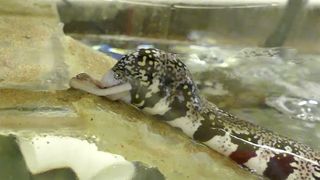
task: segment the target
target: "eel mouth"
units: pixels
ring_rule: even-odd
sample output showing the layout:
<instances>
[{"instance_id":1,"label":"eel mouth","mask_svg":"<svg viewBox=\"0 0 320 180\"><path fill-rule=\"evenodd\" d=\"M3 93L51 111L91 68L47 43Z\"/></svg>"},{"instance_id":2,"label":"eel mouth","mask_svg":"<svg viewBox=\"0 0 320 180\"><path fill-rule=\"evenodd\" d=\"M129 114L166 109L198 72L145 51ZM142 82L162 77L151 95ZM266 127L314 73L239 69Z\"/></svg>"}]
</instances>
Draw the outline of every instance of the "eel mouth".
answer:
<instances>
[{"instance_id":1,"label":"eel mouth","mask_svg":"<svg viewBox=\"0 0 320 180\"><path fill-rule=\"evenodd\" d=\"M115 83L109 84L103 83L94 79L87 74L85 73L80 73L74 77L70 80L69 85L73 88L81 90L98 96L106 96L112 100L119 99L124 96L125 95L127 95L132 88L131 84L127 82L123 83L117 82L119 83L113 84ZM121 96L119 98L112 98L113 96L117 97ZM110 78L114 78L112 77L107 77ZM124 95L122 96L119 95Z\"/></svg>"}]
</instances>

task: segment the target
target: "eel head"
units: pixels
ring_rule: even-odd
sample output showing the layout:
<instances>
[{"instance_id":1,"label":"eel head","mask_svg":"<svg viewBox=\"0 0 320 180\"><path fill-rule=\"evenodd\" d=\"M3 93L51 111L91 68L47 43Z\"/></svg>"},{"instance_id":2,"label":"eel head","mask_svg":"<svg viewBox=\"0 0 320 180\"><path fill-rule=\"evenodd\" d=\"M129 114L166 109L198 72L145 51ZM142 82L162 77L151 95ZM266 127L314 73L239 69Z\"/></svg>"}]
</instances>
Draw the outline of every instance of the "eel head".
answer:
<instances>
[{"instance_id":1,"label":"eel head","mask_svg":"<svg viewBox=\"0 0 320 180\"><path fill-rule=\"evenodd\" d=\"M176 54L168 53L157 49L151 48L149 49L141 49L132 53L125 55L102 77L101 81L95 80L85 73L80 74L70 80L70 86L99 96L105 96L112 100L120 100L134 105L140 108L147 106L153 106L163 98L170 102L169 99L178 98L185 101L185 96L189 96L197 93L197 89L185 64L181 62Z\"/></svg>"}]
</instances>

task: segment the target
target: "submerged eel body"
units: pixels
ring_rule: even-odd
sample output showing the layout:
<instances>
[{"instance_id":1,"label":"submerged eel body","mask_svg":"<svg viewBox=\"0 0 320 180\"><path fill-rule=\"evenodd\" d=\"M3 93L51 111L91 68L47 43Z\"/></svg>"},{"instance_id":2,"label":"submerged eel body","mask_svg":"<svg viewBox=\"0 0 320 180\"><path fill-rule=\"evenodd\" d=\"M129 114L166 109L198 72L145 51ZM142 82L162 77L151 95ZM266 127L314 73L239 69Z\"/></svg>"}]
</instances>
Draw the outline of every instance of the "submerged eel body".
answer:
<instances>
[{"instance_id":1,"label":"submerged eel body","mask_svg":"<svg viewBox=\"0 0 320 180\"><path fill-rule=\"evenodd\" d=\"M70 86L101 96L105 96L112 100L120 100L129 103L147 113L152 115L174 127L179 128L188 136L206 145L212 149L230 158L240 165L259 175L265 176L270 179L320 179L320 153L313 150L309 147L245 121L239 119L220 109L216 106L200 96L197 88L186 66L181 62L176 54L169 53L156 49L141 49L125 56L99 81L93 80L89 75L82 73L70 80Z\"/></svg>"}]
</instances>

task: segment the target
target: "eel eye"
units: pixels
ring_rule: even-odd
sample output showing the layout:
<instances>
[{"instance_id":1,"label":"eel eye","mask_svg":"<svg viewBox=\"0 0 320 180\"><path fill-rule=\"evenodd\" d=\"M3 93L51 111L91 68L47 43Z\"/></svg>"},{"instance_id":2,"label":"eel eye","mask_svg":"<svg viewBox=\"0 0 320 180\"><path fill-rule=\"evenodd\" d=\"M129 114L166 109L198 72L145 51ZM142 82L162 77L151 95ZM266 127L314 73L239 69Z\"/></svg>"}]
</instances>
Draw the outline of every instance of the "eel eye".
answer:
<instances>
[{"instance_id":1,"label":"eel eye","mask_svg":"<svg viewBox=\"0 0 320 180\"><path fill-rule=\"evenodd\" d=\"M115 73L114 76L115 79L119 79L120 77L120 75Z\"/></svg>"}]
</instances>

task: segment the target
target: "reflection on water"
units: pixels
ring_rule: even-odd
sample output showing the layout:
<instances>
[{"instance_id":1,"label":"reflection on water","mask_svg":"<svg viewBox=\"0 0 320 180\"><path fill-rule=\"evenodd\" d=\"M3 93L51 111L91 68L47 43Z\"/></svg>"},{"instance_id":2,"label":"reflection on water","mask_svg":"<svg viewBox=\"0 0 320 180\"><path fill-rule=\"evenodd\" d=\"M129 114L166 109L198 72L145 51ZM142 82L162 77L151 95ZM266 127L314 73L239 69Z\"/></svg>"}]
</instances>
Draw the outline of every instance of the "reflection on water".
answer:
<instances>
[{"instance_id":1,"label":"reflection on water","mask_svg":"<svg viewBox=\"0 0 320 180\"><path fill-rule=\"evenodd\" d=\"M310 99L295 98L293 97L281 96L279 97L268 97L266 100L266 104L267 104L272 107L273 107L282 113L283 113L290 116L290 117L298 119L303 120L310 123L315 123L320 122L320 106L318 101Z\"/></svg>"},{"instance_id":2,"label":"reflection on water","mask_svg":"<svg viewBox=\"0 0 320 180\"><path fill-rule=\"evenodd\" d=\"M18 106L10 107L0 108L0 115L4 116L6 115L25 116L35 116L39 117L43 116L50 117L76 117L77 115L73 110L67 107L63 107L41 106L35 106L33 107L29 105L30 106Z\"/></svg>"}]
</instances>

